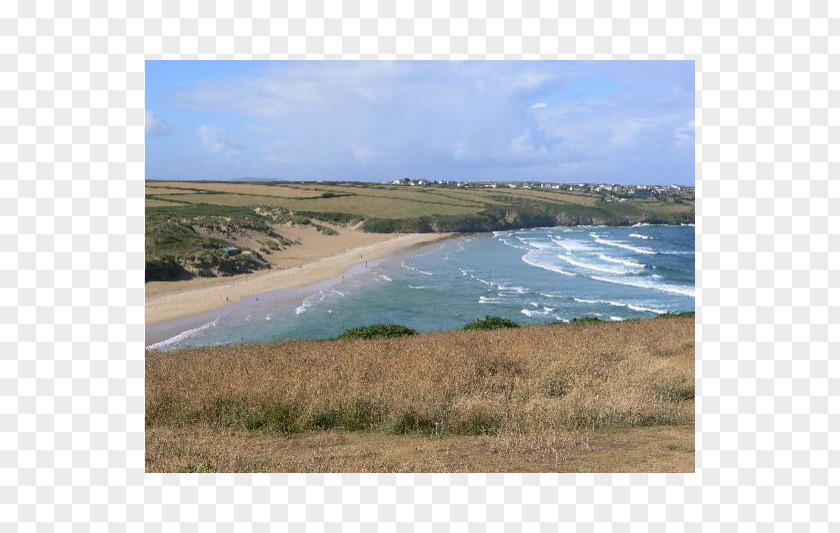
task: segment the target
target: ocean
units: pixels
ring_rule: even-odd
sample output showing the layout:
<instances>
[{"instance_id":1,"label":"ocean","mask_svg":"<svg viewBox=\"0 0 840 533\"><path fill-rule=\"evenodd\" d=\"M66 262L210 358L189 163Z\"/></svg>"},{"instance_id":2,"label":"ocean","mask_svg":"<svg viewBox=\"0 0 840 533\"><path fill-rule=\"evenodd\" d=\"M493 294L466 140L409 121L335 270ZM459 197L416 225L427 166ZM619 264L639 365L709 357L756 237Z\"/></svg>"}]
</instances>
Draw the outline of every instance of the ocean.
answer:
<instances>
[{"instance_id":1,"label":"ocean","mask_svg":"<svg viewBox=\"0 0 840 533\"><path fill-rule=\"evenodd\" d=\"M695 229L693 225L673 226L639 224L631 227L584 226L539 228L460 236L380 260L354 266L344 276L299 289L286 290L249 297L221 309L193 317L146 327L148 349L175 349L184 347L272 341L282 339L313 339L337 336L348 328L379 323L403 324L421 332L458 328L475 319L493 315L515 320L522 325L561 321L590 316L613 321L651 317L668 312L694 311L695 301Z\"/></svg>"}]
</instances>

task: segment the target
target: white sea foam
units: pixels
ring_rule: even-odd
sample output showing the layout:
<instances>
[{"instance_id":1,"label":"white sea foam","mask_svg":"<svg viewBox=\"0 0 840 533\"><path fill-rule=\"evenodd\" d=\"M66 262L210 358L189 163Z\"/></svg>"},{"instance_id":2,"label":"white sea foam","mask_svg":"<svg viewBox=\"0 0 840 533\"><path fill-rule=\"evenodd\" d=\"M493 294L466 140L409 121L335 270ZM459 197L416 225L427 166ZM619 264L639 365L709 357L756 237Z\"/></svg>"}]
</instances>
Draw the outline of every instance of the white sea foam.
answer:
<instances>
[{"instance_id":1,"label":"white sea foam","mask_svg":"<svg viewBox=\"0 0 840 533\"><path fill-rule=\"evenodd\" d=\"M392 280L392 278L384 274L380 274L379 277L380 278L387 282L391 282Z\"/></svg>"},{"instance_id":2,"label":"white sea foam","mask_svg":"<svg viewBox=\"0 0 840 533\"><path fill-rule=\"evenodd\" d=\"M657 314L662 314L667 313L667 311L643 306L634 304L627 303L626 307L632 310L643 312L649 312Z\"/></svg>"},{"instance_id":3,"label":"white sea foam","mask_svg":"<svg viewBox=\"0 0 840 533\"><path fill-rule=\"evenodd\" d=\"M494 304L501 303L501 299L496 297L491 297L479 296L479 303L482 304Z\"/></svg>"},{"instance_id":4,"label":"white sea foam","mask_svg":"<svg viewBox=\"0 0 840 533\"><path fill-rule=\"evenodd\" d=\"M573 297L573 300L582 303L611 305L611 306L627 308L633 310L643 312L649 312L657 314L662 314L668 312L664 310L652 308L629 302L605 300L595 300Z\"/></svg>"},{"instance_id":5,"label":"white sea foam","mask_svg":"<svg viewBox=\"0 0 840 533\"><path fill-rule=\"evenodd\" d=\"M680 225L682 226L695 227L695 224L693 223L681 223Z\"/></svg>"},{"instance_id":6,"label":"white sea foam","mask_svg":"<svg viewBox=\"0 0 840 533\"><path fill-rule=\"evenodd\" d=\"M574 276L577 274L565 270L556 265L536 257L532 256L529 252L522 257L522 261L532 266L559 273L568 276Z\"/></svg>"},{"instance_id":7,"label":"white sea foam","mask_svg":"<svg viewBox=\"0 0 840 533\"><path fill-rule=\"evenodd\" d=\"M653 237L640 234L636 233L632 233L627 236L632 237L647 240L653 239Z\"/></svg>"},{"instance_id":8,"label":"white sea foam","mask_svg":"<svg viewBox=\"0 0 840 533\"><path fill-rule=\"evenodd\" d=\"M145 348L148 350L158 350L177 343L193 336L202 331L216 326L220 317L217 317L216 319L198 327L180 333L170 338L151 345Z\"/></svg>"},{"instance_id":9,"label":"white sea foam","mask_svg":"<svg viewBox=\"0 0 840 533\"><path fill-rule=\"evenodd\" d=\"M569 253L582 252L592 251L593 247L586 243L578 240L570 239L565 239L560 237L556 237L551 240Z\"/></svg>"},{"instance_id":10,"label":"white sea foam","mask_svg":"<svg viewBox=\"0 0 840 533\"><path fill-rule=\"evenodd\" d=\"M694 287L689 287L670 284L660 283L642 278L631 278L625 277L615 278L596 276L591 276L591 279L605 282L637 287L694 297L695 293Z\"/></svg>"},{"instance_id":11,"label":"white sea foam","mask_svg":"<svg viewBox=\"0 0 840 533\"><path fill-rule=\"evenodd\" d=\"M646 254L656 254L657 252L647 248L639 247L631 245L621 242L610 240L602 238L599 234L593 232L589 234L598 243L621 248L633 251L637 253Z\"/></svg>"},{"instance_id":12,"label":"white sea foam","mask_svg":"<svg viewBox=\"0 0 840 533\"><path fill-rule=\"evenodd\" d=\"M645 268L646 265L638 262L627 259L621 258L616 258L602 254L597 255L601 260L618 264L623 264L623 265L635 268Z\"/></svg>"},{"instance_id":13,"label":"white sea foam","mask_svg":"<svg viewBox=\"0 0 840 533\"><path fill-rule=\"evenodd\" d=\"M544 297L549 298L564 298L565 296L555 293L551 293L539 292L538 294Z\"/></svg>"},{"instance_id":14,"label":"white sea foam","mask_svg":"<svg viewBox=\"0 0 840 533\"><path fill-rule=\"evenodd\" d=\"M611 321L620 321L624 320L623 318L615 316L611 316L609 317Z\"/></svg>"},{"instance_id":15,"label":"white sea foam","mask_svg":"<svg viewBox=\"0 0 840 533\"><path fill-rule=\"evenodd\" d=\"M314 305L316 301L323 301L327 298L323 291L318 292L307 297L302 301L300 306L295 309L296 316L305 312ZM266 319L269 320L268 316Z\"/></svg>"},{"instance_id":16,"label":"white sea foam","mask_svg":"<svg viewBox=\"0 0 840 533\"><path fill-rule=\"evenodd\" d=\"M522 294L529 292L529 289L525 287L508 285L504 284L497 284L498 289L501 291L514 292Z\"/></svg>"},{"instance_id":17,"label":"white sea foam","mask_svg":"<svg viewBox=\"0 0 840 533\"><path fill-rule=\"evenodd\" d=\"M402 267L408 270L414 271L424 275L431 276L433 275L433 273L426 271L407 265L406 265L405 261L402 261L401 264Z\"/></svg>"},{"instance_id":18,"label":"white sea foam","mask_svg":"<svg viewBox=\"0 0 840 533\"><path fill-rule=\"evenodd\" d=\"M555 243L537 239L520 239L529 246L536 249L540 250L554 248L554 244Z\"/></svg>"},{"instance_id":19,"label":"white sea foam","mask_svg":"<svg viewBox=\"0 0 840 533\"><path fill-rule=\"evenodd\" d=\"M421 289L425 289L425 286L414 286L409 284L408 287L412 289L420 290Z\"/></svg>"},{"instance_id":20,"label":"white sea foam","mask_svg":"<svg viewBox=\"0 0 840 533\"><path fill-rule=\"evenodd\" d=\"M525 308L526 309L521 309L521 313L529 317L536 317L547 316L550 314L544 311L536 310Z\"/></svg>"},{"instance_id":21,"label":"white sea foam","mask_svg":"<svg viewBox=\"0 0 840 533\"><path fill-rule=\"evenodd\" d=\"M567 256L560 254L557 258L572 265L577 267L595 271L613 274L626 274L633 271L620 268L580 261Z\"/></svg>"}]
</instances>

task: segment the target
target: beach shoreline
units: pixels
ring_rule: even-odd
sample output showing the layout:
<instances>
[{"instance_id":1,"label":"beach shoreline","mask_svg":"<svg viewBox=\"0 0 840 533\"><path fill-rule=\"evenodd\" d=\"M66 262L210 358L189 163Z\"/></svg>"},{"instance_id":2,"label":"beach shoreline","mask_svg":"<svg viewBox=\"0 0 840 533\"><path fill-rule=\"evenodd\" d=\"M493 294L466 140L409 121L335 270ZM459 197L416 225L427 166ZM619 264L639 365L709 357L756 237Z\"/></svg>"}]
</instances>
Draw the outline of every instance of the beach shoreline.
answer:
<instances>
[{"instance_id":1,"label":"beach shoreline","mask_svg":"<svg viewBox=\"0 0 840 533\"><path fill-rule=\"evenodd\" d=\"M452 233L423 233L419 234L400 234L389 239L347 249L325 257L312 259L297 267L282 269L273 269L235 276L215 278L198 278L189 280L169 282L151 282L146 284L145 321L146 326L198 315L224 307L245 297L283 289L293 289L315 284L339 276L355 265L368 261L381 259L397 253L452 237ZM154 290L150 292L150 284Z\"/></svg>"}]
</instances>

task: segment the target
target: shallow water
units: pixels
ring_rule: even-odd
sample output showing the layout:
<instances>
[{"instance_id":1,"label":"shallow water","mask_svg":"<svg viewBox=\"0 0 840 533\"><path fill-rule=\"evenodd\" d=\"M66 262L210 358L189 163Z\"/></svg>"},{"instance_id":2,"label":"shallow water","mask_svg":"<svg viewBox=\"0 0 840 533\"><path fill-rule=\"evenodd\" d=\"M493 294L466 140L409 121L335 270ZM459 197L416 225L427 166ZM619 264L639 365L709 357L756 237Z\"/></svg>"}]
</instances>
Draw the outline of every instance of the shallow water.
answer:
<instances>
[{"instance_id":1,"label":"shallow water","mask_svg":"<svg viewBox=\"0 0 840 533\"><path fill-rule=\"evenodd\" d=\"M194 317L147 327L147 346L153 349L173 349L187 346L266 341L288 338L320 338L336 336L350 327L386 322L406 325L421 331L459 328L469 321L488 315L502 316L526 325L591 316L606 320L653 317L661 313L694 310L695 278L694 251L695 235L693 226L638 225L631 227L563 227L530 229L459 237L356 267L340 278L301 288L250 297L222 309Z\"/></svg>"}]
</instances>

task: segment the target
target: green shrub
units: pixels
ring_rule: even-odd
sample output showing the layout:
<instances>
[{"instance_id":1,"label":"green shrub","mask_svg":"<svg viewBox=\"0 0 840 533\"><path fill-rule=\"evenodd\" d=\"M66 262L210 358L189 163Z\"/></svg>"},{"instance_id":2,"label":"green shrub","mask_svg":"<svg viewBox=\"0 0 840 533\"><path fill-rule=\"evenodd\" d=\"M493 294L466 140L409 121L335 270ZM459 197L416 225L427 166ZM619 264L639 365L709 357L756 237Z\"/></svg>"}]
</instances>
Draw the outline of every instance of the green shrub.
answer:
<instances>
[{"instance_id":1,"label":"green shrub","mask_svg":"<svg viewBox=\"0 0 840 533\"><path fill-rule=\"evenodd\" d=\"M214 422L217 426L230 428L239 427L245 427L245 421L249 414L249 410L244 399L230 396L225 396L221 397L217 397L207 409L208 418Z\"/></svg>"},{"instance_id":2,"label":"green shrub","mask_svg":"<svg viewBox=\"0 0 840 533\"><path fill-rule=\"evenodd\" d=\"M160 281L171 280L177 278L185 273L183 267L178 263L174 257L170 256L147 259L145 265L145 281Z\"/></svg>"},{"instance_id":3,"label":"green shrub","mask_svg":"<svg viewBox=\"0 0 840 533\"><path fill-rule=\"evenodd\" d=\"M516 322L496 316L487 316L483 319L478 319L469 323L463 327L463 330L491 330L507 328L516 328L520 327Z\"/></svg>"},{"instance_id":4,"label":"green shrub","mask_svg":"<svg viewBox=\"0 0 840 533\"><path fill-rule=\"evenodd\" d=\"M325 226L318 224L314 224L314 226L318 232L319 232L325 235L332 236L340 234L335 230L326 226Z\"/></svg>"},{"instance_id":5,"label":"green shrub","mask_svg":"<svg viewBox=\"0 0 840 533\"><path fill-rule=\"evenodd\" d=\"M342 415L339 409L328 408L320 411L312 415L307 423L307 427L314 429L325 430L339 428L341 424Z\"/></svg>"},{"instance_id":6,"label":"green shrub","mask_svg":"<svg viewBox=\"0 0 840 533\"><path fill-rule=\"evenodd\" d=\"M688 311L687 312L667 313L661 314L656 318L684 318L695 317L695 311Z\"/></svg>"},{"instance_id":7,"label":"green shrub","mask_svg":"<svg viewBox=\"0 0 840 533\"><path fill-rule=\"evenodd\" d=\"M379 413L373 403L368 400L357 400L350 406L329 407L316 412L309 419L306 426L311 429L324 430L339 429L347 431L359 431L369 429L380 419Z\"/></svg>"},{"instance_id":8,"label":"green shrub","mask_svg":"<svg viewBox=\"0 0 840 533\"><path fill-rule=\"evenodd\" d=\"M453 429L454 433L465 435L489 435L494 434L499 431L500 422L498 418L485 413L476 412L471 414L464 420L457 423Z\"/></svg>"},{"instance_id":9,"label":"green shrub","mask_svg":"<svg viewBox=\"0 0 840 533\"><path fill-rule=\"evenodd\" d=\"M375 424L379 417L376 409L372 402L368 400L357 400L351 408L345 414L343 421L343 429L350 431L356 431L368 429Z\"/></svg>"},{"instance_id":10,"label":"green shrub","mask_svg":"<svg viewBox=\"0 0 840 533\"><path fill-rule=\"evenodd\" d=\"M573 318L570 323L577 323L582 324L597 323L601 322L599 318L591 316L587 316L583 317Z\"/></svg>"},{"instance_id":11,"label":"green shrub","mask_svg":"<svg viewBox=\"0 0 840 533\"><path fill-rule=\"evenodd\" d=\"M396 434L403 434L419 432L423 432L430 433L436 431L436 425L431 419L424 417L412 411L407 411L398 417L391 427L392 432Z\"/></svg>"},{"instance_id":12,"label":"green shrub","mask_svg":"<svg viewBox=\"0 0 840 533\"><path fill-rule=\"evenodd\" d=\"M389 338L410 335L414 335L416 331L405 326L392 324L374 324L374 325L349 329L337 337L338 340L363 339Z\"/></svg>"}]
</instances>

